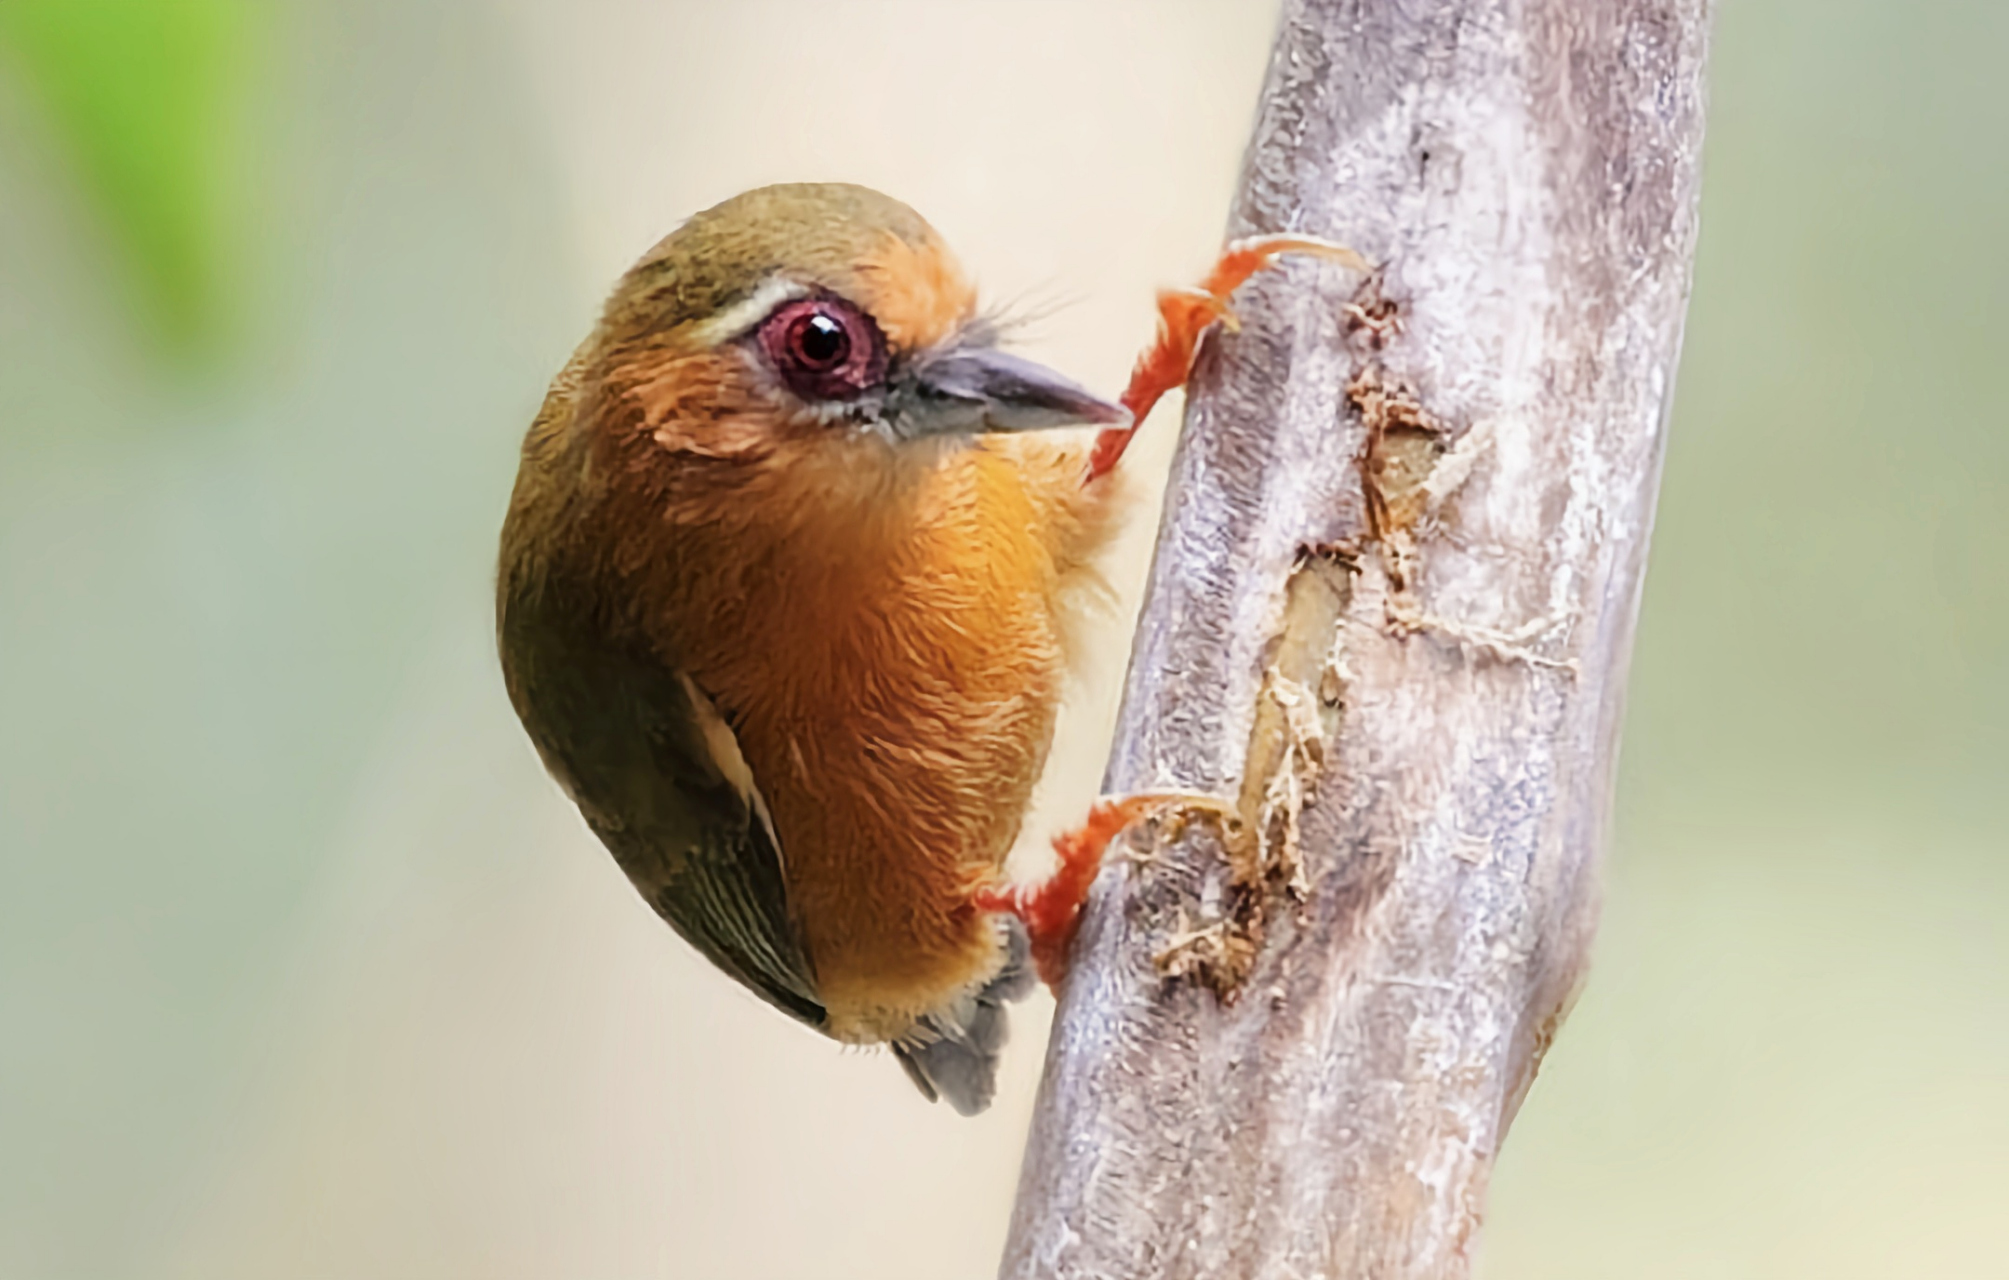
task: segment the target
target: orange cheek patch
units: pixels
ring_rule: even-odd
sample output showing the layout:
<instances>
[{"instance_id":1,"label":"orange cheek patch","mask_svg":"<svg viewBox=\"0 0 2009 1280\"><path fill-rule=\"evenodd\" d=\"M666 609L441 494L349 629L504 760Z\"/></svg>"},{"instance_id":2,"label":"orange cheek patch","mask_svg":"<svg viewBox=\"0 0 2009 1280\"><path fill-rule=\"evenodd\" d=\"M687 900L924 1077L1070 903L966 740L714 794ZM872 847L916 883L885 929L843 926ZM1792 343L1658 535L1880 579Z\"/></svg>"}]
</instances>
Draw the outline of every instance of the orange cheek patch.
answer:
<instances>
[{"instance_id":1,"label":"orange cheek patch","mask_svg":"<svg viewBox=\"0 0 2009 1280\"><path fill-rule=\"evenodd\" d=\"M956 260L939 242L916 245L888 232L880 247L860 261L858 269L870 296L859 299L895 347L910 350L933 345L950 335L975 309L975 289Z\"/></svg>"},{"instance_id":2,"label":"orange cheek patch","mask_svg":"<svg viewBox=\"0 0 2009 1280\"><path fill-rule=\"evenodd\" d=\"M734 371L723 358L709 352L665 358L653 365L617 367L609 372L608 382L625 387L628 400L640 411L640 423L662 447L675 453L722 458L748 455L769 443L770 432L763 428Z\"/></svg>"}]
</instances>

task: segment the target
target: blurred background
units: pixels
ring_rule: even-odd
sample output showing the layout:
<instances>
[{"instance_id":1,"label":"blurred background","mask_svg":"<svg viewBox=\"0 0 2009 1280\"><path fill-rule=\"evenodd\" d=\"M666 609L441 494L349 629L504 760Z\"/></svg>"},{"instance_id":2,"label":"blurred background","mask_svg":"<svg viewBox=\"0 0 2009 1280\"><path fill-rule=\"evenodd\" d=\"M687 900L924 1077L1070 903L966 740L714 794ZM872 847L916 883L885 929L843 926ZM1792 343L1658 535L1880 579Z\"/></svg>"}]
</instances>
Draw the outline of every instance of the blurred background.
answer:
<instances>
[{"instance_id":1,"label":"blurred background","mask_svg":"<svg viewBox=\"0 0 2009 1280\"><path fill-rule=\"evenodd\" d=\"M1095 386L1115 387L1151 323L1151 289L1191 278L1217 245L1276 15L1271 3L671 3L664 0L7 0L0 4L0 1277L983 1277L995 1269L1050 1004L1022 1010L999 1106L975 1123L918 1103L890 1060L817 1041L704 968L641 904L540 771L503 698L490 642L490 559L522 428L618 270L685 214L762 181L837 177L884 187L926 212L999 298L1040 316L1025 346ZM1702 250L1637 661L1599 963L1500 1161L1479 1267L1482 1278L1998 1276L2009 1156L2009 429L2000 353L2009 317L2009 99L1999 91L2009 9L1990 0L1723 0L1718 17ZM1085 804L1102 760L1128 619L1111 624L1108 663L1063 731L1061 779L1030 839ZM1130 609L1152 523L1141 521L1121 571ZM1175 420L1146 436L1159 467Z\"/></svg>"}]
</instances>

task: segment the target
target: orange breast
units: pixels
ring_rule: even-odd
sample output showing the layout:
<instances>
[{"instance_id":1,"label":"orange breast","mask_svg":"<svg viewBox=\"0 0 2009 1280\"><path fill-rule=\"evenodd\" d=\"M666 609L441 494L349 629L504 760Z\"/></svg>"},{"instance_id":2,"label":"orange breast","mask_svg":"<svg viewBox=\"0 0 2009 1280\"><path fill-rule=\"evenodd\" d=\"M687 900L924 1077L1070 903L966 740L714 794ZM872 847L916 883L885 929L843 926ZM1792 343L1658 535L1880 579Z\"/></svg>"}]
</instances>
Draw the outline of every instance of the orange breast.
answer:
<instances>
[{"instance_id":1,"label":"orange breast","mask_svg":"<svg viewBox=\"0 0 2009 1280\"><path fill-rule=\"evenodd\" d=\"M1081 473L1079 450L1044 449L1036 466L1023 448L981 446L958 453L927 475L901 527L851 561L814 546L814 579L775 565L766 585L778 598L741 615L763 632L716 649L696 678L735 713L743 750L772 812L784 857L792 905L838 1038L884 1040L996 968L999 954L995 926L970 906L970 892L996 874L1016 835L1049 744L1062 677L1063 588L1077 551L1071 510Z\"/></svg>"}]
</instances>

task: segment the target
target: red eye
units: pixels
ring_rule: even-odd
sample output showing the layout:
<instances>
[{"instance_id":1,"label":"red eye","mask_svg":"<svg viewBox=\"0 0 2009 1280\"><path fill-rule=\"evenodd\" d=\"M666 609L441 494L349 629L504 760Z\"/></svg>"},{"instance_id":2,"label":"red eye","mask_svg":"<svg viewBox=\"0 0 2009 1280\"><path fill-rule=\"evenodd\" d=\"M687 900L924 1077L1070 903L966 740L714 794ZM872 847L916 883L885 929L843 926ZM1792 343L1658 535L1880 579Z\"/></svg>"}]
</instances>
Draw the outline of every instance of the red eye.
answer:
<instances>
[{"instance_id":1,"label":"red eye","mask_svg":"<svg viewBox=\"0 0 2009 1280\"><path fill-rule=\"evenodd\" d=\"M760 325L759 336L765 354L791 390L803 399L812 401L849 400L878 385L883 380L886 360L883 339L875 323L865 314L835 298L811 298L790 302L777 309Z\"/></svg>"}]
</instances>

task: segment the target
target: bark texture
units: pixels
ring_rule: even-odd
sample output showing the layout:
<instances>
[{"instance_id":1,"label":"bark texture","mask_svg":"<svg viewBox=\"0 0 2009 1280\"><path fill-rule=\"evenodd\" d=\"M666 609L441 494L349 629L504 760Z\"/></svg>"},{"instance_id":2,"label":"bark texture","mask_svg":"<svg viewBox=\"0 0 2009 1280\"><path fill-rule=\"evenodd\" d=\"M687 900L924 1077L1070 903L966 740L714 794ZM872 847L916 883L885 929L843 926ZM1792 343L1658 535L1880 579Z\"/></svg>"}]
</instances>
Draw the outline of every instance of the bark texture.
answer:
<instances>
[{"instance_id":1,"label":"bark texture","mask_svg":"<svg viewBox=\"0 0 2009 1280\"><path fill-rule=\"evenodd\" d=\"M1287 0L1231 232L1306 232L1347 243L1382 268L1377 280L1300 258L1243 289L1240 333L1216 335L1201 352L1106 789L1200 791L1235 800L1240 823L1161 823L1105 868L1085 920L1056 1026L1002 1276L1394 1280L1465 1275L1494 1155L1582 976L1594 924L1626 675L1695 242L1709 0Z\"/></svg>"}]
</instances>

